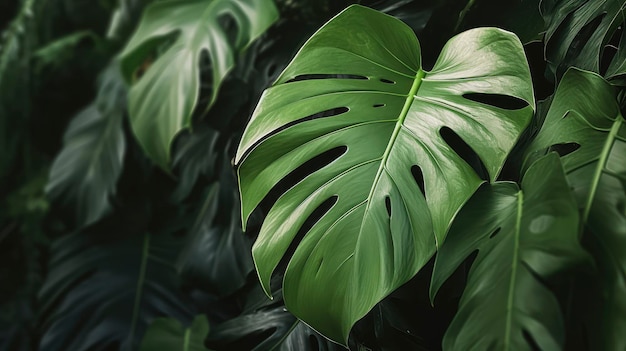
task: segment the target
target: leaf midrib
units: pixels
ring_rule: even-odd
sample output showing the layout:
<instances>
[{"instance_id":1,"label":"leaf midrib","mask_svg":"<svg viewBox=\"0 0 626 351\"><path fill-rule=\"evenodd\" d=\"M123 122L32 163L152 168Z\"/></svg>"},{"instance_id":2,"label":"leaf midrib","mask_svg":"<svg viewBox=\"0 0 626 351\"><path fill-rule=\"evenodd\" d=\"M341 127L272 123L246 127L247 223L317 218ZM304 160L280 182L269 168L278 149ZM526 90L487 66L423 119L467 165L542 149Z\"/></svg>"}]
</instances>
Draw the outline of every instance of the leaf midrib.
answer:
<instances>
[{"instance_id":1,"label":"leaf midrib","mask_svg":"<svg viewBox=\"0 0 626 351\"><path fill-rule=\"evenodd\" d=\"M116 110L112 112L107 110L107 113L103 113L96 107L101 118L110 120L105 121L105 129L101 136L98 140L92 154L96 156L91 158L88 162L87 173L87 179L90 179L93 174L99 163L100 158L96 155L105 154L104 146L109 139L113 133L123 112Z\"/></svg>"},{"instance_id":2,"label":"leaf midrib","mask_svg":"<svg viewBox=\"0 0 626 351\"><path fill-rule=\"evenodd\" d=\"M143 290L144 285L148 259L150 250L150 233L146 233L144 237L142 248L142 254L135 294L135 297L133 306L131 323L131 327L128 340L130 345L133 341L139 316L139 311L142 298Z\"/></svg>"},{"instance_id":3,"label":"leaf midrib","mask_svg":"<svg viewBox=\"0 0 626 351\"><path fill-rule=\"evenodd\" d=\"M591 187L584 210L582 220L585 225L587 222L588 218L602 174L607 164L609 155L618 133L621 127L623 119L622 115L618 115L613 123L602 149L592 180Z\"/></svg>"},{"instance_id":4,"label":"leaf midrib","mask_svg":"<svg viewBox=\"0 0 626 351\"><path fill-rule=\"evenodd\" d=\"M366 216L369 211L371 200L379 182L383 171L385 170L387 161L392 148L403 125L409 110L415 98L415 96L426 74L424 70L420 69L415 75L413 83L405 101L405 103L396 123L396 125L381 159L380 165L367 198L367 203L365 211Z\"/></svg>"},{"instance_id":5,"label":"leaf midrib","mask_svg":"<svg viewBox=\"0 0 626 351\"><path fill-rule=\"evenodd\" d=\"M517 276L519 253L519 247L521 227L521 220L523 213L523 209L524 195L521 189L517 194L518 200L516 222L515 227L511 273L507 300L506 319L504 341L504 350L507 351L511 349L512 314L515 291L515 284Z\"/></svg>"}]
</instances>

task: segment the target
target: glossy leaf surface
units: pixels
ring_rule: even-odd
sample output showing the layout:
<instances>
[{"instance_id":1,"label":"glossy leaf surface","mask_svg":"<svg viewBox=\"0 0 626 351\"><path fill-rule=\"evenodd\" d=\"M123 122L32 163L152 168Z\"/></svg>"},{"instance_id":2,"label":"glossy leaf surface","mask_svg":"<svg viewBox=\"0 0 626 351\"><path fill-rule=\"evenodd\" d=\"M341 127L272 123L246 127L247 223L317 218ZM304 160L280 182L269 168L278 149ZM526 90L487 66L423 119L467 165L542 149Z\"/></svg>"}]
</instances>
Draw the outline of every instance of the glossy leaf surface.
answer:
<instances>
[{"instance_id":1,"label":"glossy leaf surface","mask_svg":"<svg viewBox=\"0 0 626 351\"><path fill-rule=\"evenodd\" d=\"M443 348L449 350L467 349L476 350L494 349L501 350L533 350L534 345L543 350L559 350L563 348L564 326L558 300L544 283L573 267L577 262L586 258L586 254L578 242L579 218L575 200L569 189L557 155L551 154L538 161L526 173L520 190L515 183L498 183L482 187L460 212L437 256L431 287L431 300L446 280L468 256L478 251L470 270L467 285L460 302L459 309L444 337Z\"/></svg>"},{"instance_id":2,"label":"glossy leaf surface","mask_svg":"<svg viewBox=\"0 0 626 351\"><path fill-rule=\"evenodd\" d=\"M276 20L278 13L272 0L169 0L154 3L146 9L138 28L121 55L123 72L129 81L135 79L129 94L129 111L133 130L140 144L148 155L161 167L167 169L170 161L170 145L175 135L183 129L190 127L192 113L198 103L200 83L199 77L201 56L205 51L210 60L212 69L212 90L209 105L214 102L221 82L234 64L236 55L267 29ZM232 20L231 25L227 25L228 20Z\"/></svg>"},{"instance_id":3,"label":"glossy leaf surface","mask_svg":"<svg viewBox=\"0 0 626 351\"><path fill-rule=\"evenodd\" d=\"M574 192L585 223L590 230L589 237L593 247L592 251L599 269L602 294L594 313L598 313L593 322L589 323L594 330L593 341L597 349L621 349L626 347L626 337L623 332L626 327L626 212L623 207L626 202L626 123L618 105L616 89L601 77L596 74L571 68L564 76L558 88L541 130L529 148L529 154L540 154L548 150L557 150L561 155L568 180Z\"/></svg>"},{"instance_id":4,"label":"glossy leaf surface","mask_svg":"<svg viewBox=\"0 0 626 351\"><path fill-rule=\"evenodd\" d=\"M442 135L450 130L467 144L484 164L490 181L496 178L508 153L529 121L534 105L530 75L521 44L512 33L492 28L470 30L450 39L430 73L421 69L419 44L411 29L398 20L361 6L352 6L323 26L305 45L271 88L266 90L244 134L236 156L242 200L243 222L274 187L296 169L318 156L328 158L319 170L314 171L283 194L269 211L253 250L257 271L267 293L271 275L308 217L321 205L331 207L306 233L290 261L285 275L284 290L287 309L336 342L345 343L351 326L385 296L412 277L431 256L457 211L483 181ZM520 107L493 101L503 97L507 101L522 102ZM420 191L422 176L425 196Z\"/></svg>"}]
</instances>

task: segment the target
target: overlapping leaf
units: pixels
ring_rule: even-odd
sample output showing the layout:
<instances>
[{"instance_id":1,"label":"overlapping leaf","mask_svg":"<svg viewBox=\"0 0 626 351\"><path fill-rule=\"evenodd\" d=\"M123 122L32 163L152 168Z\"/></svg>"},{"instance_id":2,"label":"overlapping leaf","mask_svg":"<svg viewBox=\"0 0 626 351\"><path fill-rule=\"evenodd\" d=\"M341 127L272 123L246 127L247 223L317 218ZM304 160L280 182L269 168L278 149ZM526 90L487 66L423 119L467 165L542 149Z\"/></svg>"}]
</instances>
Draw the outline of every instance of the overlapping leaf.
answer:
<instances>
[{"instance_id":1,"label":"overlapping leaf","mask_svg":"<svg viewBox=\"0 0 626 351\"><path fill-rule=\"evenodd\" d=\"M64 146L52 166L46 191L53 199L57 199L63 204L75 209L77 222L81 226L91 224L104 216L110 209L110 196L114 194L117 181L121 173L126 146L122 125L126 107L126 89L117 64L112 64L102 75L97 100L76 116L69 126L64 137Z\"/></svg>"},{"instance_id":2,"label":"overlapping leaf","mask_svg":"<svg viewBox=\"0 0 626 351\"><path fill-rule=\"evenodd\" d=\"M623 332L626 325L626 212L623 207L626 202L626 124L617 101L617 91L606 81L596 74L571 68L564 76L558 87L542 128L528 150L530 155L543 153L547 150L556 150L561 154L568 180L575 194L585 222L590 232L587 237L592 243L592 253L596 259L601 277L600 281L602 293L595 309L598 314L590 325L595 330L591 338L595 349L623 349L626 345L626 337Z\"/></svg>"},{"instance_id":3,"label":"overlapping leaf","mask_svg":"<svg viewBox=\"0 0 626 351\"><path fill-rule=\"evenodd\" d=\"M209 105L214 102L220 84L235 62L235 56L270 26L277 17L277 11L272 0L170 0L154 3L146 9L138 28L121 55L123 71L128 80L136 79L140 70L146 71L131 87L129 95L129 111L133 130L145 152L162 168L168 168L170 159L170 145L175 135L184 128L190 127L192 113L198 102L200 84L199 77L199 67L202 54L206 53L210 59L212 70L212 90ZM235 28L230 28L223 22L228 19L234 20Z\"/></svg>"},{"instance_id":4,"label":"overlapping leaf","mask_svg":"<svg viewBox=\"0 0 626 351\"><path fill-rule=\"evenodd\" d=\"M590 0L542 0L540 5L542 14L547 25L545 40L545 53L549 68L559 79L569 67L573 66L599 73L602 54L611 38L620 25L624 26L626 0L606 0L602 1ZM620 54L613 60L607 73L608 76L615 76L626 73L623 61L619 59Z\"/></svg>"},{"instance_id":5,"label":"overlapping leaf","mask_svg":"<svg viewBox=\"0 0 626 351\"><path fill-rule=\"evenodd\" d=\"M295 170L318 156L332 158L283 194L269 211L253 250L256 266L265 290L269 291L270 276L303 225L317 208L323 205L329 210L306 233L290 261L284 279L285 302L289 310L331 339L345 344L351 326L379 301L414 275L433 253L455 214L482 182L474 170L459 156L442 135L451 131L471 147L484 164L491 180L496 178L508 153L529 121L534 105L530 75L521 44L512 33L492 28L474 29L452 38L444 48L433 69L427 73L420 66L420 47L412 31L399 20L359 6L351 6L321 28L304 46L273 87L265 92L244 134L237 155L244 222L270 190ZM523 102L519 109L482 99L502 97ZM422 174L425 197L420 191Z\"/></svg>"},{"instance_id":6,"label":"overlapping leaf","mask_svg":"<svg viewBox=\"0 0 626 351\"><path fill-rule=\"evenodd\" d=\"M216 350L225 350L246 349L254 351L269 350L294 351L338 351L344 348L328 340L313 330L284 309L282 303L273 307L247 313L216 326L209 336L208 343L215 346Z\"/></svg>"},{"instance_id":7,"label":"overlapping leaf","mask_svg":"<svg viewBox=\"0 0 626 351\"><path fill-rule=\"evenodd\" d=\"M468 282L460 302L459 310L444 337L443 348L449 350L469 349L474 350L496 349L501 350L532 350L535 344L540 350L562 350L564 341L564 326L558 300L544 283L573 267L577 262L585 259L586 255L578 241L579 217L575 200L570 191L557 155L552 154L536 162L527 172L523 180L521 190L513 183L498 183L481 188L459 213L442 248L438 251L431 289L431 300L444 282L472 252L479 251L469 273Z\"/></svg>"}]
</instances>

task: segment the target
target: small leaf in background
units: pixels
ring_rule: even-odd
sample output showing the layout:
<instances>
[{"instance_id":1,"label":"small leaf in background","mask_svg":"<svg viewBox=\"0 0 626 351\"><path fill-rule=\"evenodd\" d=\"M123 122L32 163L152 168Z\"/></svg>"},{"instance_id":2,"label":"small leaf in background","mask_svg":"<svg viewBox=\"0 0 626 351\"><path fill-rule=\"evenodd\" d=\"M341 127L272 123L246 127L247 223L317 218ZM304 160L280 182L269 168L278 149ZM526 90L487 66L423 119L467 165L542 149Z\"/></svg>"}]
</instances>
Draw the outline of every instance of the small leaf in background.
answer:
<instances>
[{"instance_id":1,"label":"small leaf in background","mask_svg":"<svg viewBox=\"0 0 626 351\"><path fill-rule=\"evenodd\" d=\"M49 66L56 69L62 66L72 56L73 52L78 45L89 38L97 48L103 49L104 44L100 38L91 31L86 30L73 33L58 39L37 50L34 55L37 61L37 68L40 69Z\"/></svg>"},{"instance_id":2,"label":"small leaf in background","mask_svg":"<svg viewBox=\"0 0 626 351\"><path fill-rule=\"evenodd\" d=\"M151 323L141 343L140 351L210 351L204 345L204 341L209 331L209 324L205 315L197 315L189 327L184 328L179 321L173 318L158 318Z\"/></svg>"},{"instance_id":3,"label":"small leaf in background","mask_svg":"<svg viewBox=\"0 0 626 351\"><path fill-rule=\"evenodd\" d=\"M617 100L617 89L595 73L570 68L565 74L558 87L540 132L528 148L528 160L549 151L556 151L561 155L565 171L576 198L588 231L584 238L597 263L599 279L593 278L595 284L588 282L581 284L587 288L598 289L597 298L579 300L578 309L586 309L588 314L582 319L587 329L590 349L615 350L626 348L626 296L626 212L623 207L626 202L626 123Z\"/></svg>"},{"instance_id":4,"label":"small leaf in background","mask_svg":"<svg viewBox=\"0 0 626 351\"><path fill-rule=\"evenodd\" d=\"M198 103L200 83L199 78L201 55L207 53L212 68L211 95L207 108L214 103L219 88L224 78L235 62L235 57L268 28L278 18L278 12L272 0L170 0L155 3L146 8L138 28L122 53L122 71L131 85L129 96L129 111L132 129L144 151L160 167L167 170L170 165L170 147L175 135L183 129L191 126L191 116Z\"/></svg>"},{"instance_id":5,"label":"small leaf in background","mask_svg":"<svg viewBox=\"0 0 626 351\"><path fill-rule=\"evenodd\" d=\"M521 43L514 34L494 28L482 28L468 31L449 40L432 71L426 72L421 68L419 44L412 30L397 19L360 6L351 6L326 24L308 41L272 87L266 90L244 134L236 156L242 202L242 215L244 224L253 210L271 193L282 186L287 189L273 205L266 218L253 250L257 271L267 293L271 275L292 244L297 247L289 262L284 281L285 304L290 311L330 339L345 344L352 325L388 294L407 281L430 259L455 214L485 179L492 181L496 179L508 154L531 118L534 104L530 74ZM313 227L304 225L309 218Z\"/></svg>"},{"instance_id":6,"label":"small leaf in background","mask_svg":"<svg viewBox=\"0 0 626 351\"><path fill-rule=\"evenodd\" d=\"M477 251L457 313L444 337L443 350L489 349L502 350L563 350L565 330L558 299L546 284L553 284L559 277L587 259L587 255L578 241L579 219L576 203L567 183L557 155L551 154L539 160L526 172L520 190L515 183L504 182L483 186L462 209L455 220L445 241L438 253L431 285L431 301L448 277L470 256Z\"/></svg>"},{"instance_id":7,"label":"small leaf in background","mask_svg":"<svg viewBox=\"0 0 626 351\"><path fill-rule=\"evenodd\" d=\"M182 276L204 289L219 296L226 296L243 287L249 274L254 270L251 253L251 242L242 231L239 220L239 199L236 191L235 176L226 158L221 168L222 174L218 182L209 187L202 205L198 210L196 220L189 234L189 240L181 254L178 264L178 268Z\"/></svg>"},{"instance_id":8,"label":"small leaf in background","mask_svg":"<svg viewBox=\"0 0 626 351\"><path fill-rule=\"evenodd\" d=\"M541 13L546 23L547 27L545 38L545 54L550 73L558 79L572 66L599 73L604 50L619 26L624 26L624 8L626 4L626 0L609 0L605 1L585 0L542 0L541 5ZM610 76L616 76L624 62L619 60L618 54L612 65Z\"/></svg>"},{"instance_id":9,"label":"small leaf in background","mask_svg":"<svg viewBox=\"0 0 626 351\"><path fill-rule=\"evenodd\" d=\"M193 189L200 178L207 180L214 176L215 169L217 168L218 150L216 144L221 133L201 123L193 132L182 135L176 142L177 147L174 154L173 163L174 174L178 175L178 186L173 195L173 202L179 202L185 199Z\"/></svg>"},{"instance_id":10,"label":"small leaf in background","mask_svg":"<svg viewBox=\"0 0 626 351\"><path fill-rule=\"evenodd\" d=\"M53 163L46 191L53 200L57 200L65 206L75 209L77 222L80 227L93 223L104 216L110 209L110 197L114 194L117 181L121 173L126 146L122 123L126 107L126 89L116 64L112 64L102 75L97 100L77 115L71 123L64 137L64 147Z\"/></svg>"}]
</instances>

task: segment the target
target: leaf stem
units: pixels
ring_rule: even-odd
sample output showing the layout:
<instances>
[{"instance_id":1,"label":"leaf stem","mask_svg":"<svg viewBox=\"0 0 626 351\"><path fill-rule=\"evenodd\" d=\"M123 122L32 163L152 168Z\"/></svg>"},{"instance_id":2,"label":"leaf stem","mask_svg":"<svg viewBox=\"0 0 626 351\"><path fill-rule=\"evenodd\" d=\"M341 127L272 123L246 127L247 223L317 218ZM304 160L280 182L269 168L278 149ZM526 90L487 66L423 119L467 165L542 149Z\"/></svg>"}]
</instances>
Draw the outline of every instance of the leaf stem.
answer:
<instances>
[{"instance_id":1,"label":"leaf stem","mask_svg":"<svg viewBox=\"0 0 626 351\"><path fill-rule=\"evenodd\" d=\"M416 74L413 83L405 101L405 103L397 121L389 141L382 157L381 162L379 167L369 194L367 198L367 203L365 211L367 213L375 190L377 186L383 171L385 169L388 158L392 148L393 148L395 141L403 125L403 123L414 100L417 92L426 74L424 70L420 69Z\"/></svg>"},{"instance_id":2,"label":"leaf stem","mask_svg":"<svg viewBox=\"0 0 626 351\"><path fill-rule=\"evenodd\" d=\"M466 15L470 10L473 5L474 5L475 1L476 0L469 0L465 7L463 9L459 14L459 16L456 24L454 28L455 33L458 30Z\"/></svg>"},{"instance_id":3,"label":"leaf stem","mask_svg":"<svg viewBox=\"0 0 626 351\"><path fill-rule=\"evenodd\" d=\"M186 328L185 332L184 337L183 351L189 351L190 349L190 341L191 327L187 328Z\"/></svg>"},{"instance_id":4,"label":"leaf stem","mask_svg":"<svg viewBox=\"0 0 626 351\"><path fill-rule=\"evenodd\" d=\"M512 316L514 297L516 276L518 267L520 234L521 230L521 220L523 212L524 193L520 190L517 195L518 199L517 215L516 220L514 241L513 254L511 273L507 303L507 315L505 327L504 346L504 350L507 351L511 349L511 342Z\"/></svg>"},{"instance_id":5,"label":"leaf stem","mask_svg":"<svg viewBox=\"0 0 626 351\"><path fill-rule=\"evenodd\" d=\"M611 149L622 124L623 118L619 115L618 115L612 126L602 151L592 179L591 187L583 213L583 223L586 223L596 194L600 179L609 157Z\"/></svg>"}]
</instances>

